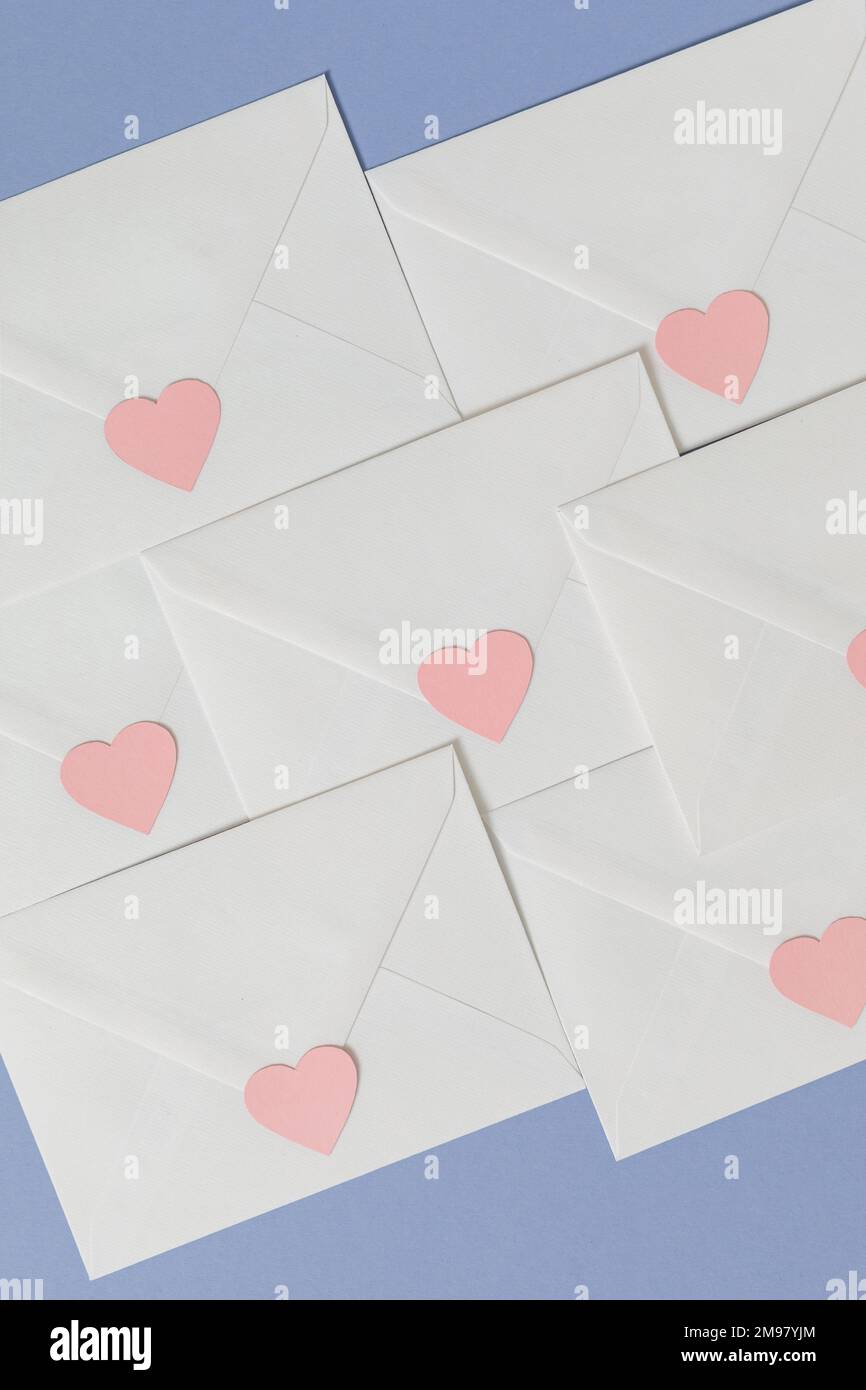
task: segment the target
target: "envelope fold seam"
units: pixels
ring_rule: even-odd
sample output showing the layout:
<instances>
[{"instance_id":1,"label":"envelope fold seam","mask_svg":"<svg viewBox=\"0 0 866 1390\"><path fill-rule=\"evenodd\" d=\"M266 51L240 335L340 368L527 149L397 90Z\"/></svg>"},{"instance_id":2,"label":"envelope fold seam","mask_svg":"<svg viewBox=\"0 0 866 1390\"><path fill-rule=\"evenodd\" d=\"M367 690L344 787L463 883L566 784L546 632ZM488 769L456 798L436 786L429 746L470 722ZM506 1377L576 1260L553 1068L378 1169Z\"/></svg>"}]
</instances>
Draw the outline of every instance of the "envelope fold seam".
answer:
<instances>
[{"instance_id":1,"label":"envelope fold seam","mask_svg":"<svg viewBox=\"0 0 866 1390\"><path fill-rule=\"evenodd\" d=\"M381 362L420 381L425 381L425 375L403 364L385 356L365 346L310 321L261 300L255 298L251 303L250 308L254 304L270 313L276 314L290 321L298 323L309 329L364 355ZM455 423L461 422L462 418L452 400L449 396L445 403L454 411ZM221 369L221 373L228 364L228 358Z\"/></svg>"},{"instance_id":2,"label":"envelope fold seam","mask_svg":"<svg viewBox=\"0 0 866 1390\"><path fill-rule=\"evenodd\" d=\"M454 806L456 798L456 758L453 747L449 745L451 749L451 792L449 802L437 831L416 877L410 889L409 894L383 950L375 969L371 972L370 981L346 1033L345 1044L348 1045L349 1039L358 1021L375 983L376 976L383 967L383 962L404 919L410 903L437 847Z\"/></svg>"},{"instance_id":3,"label":"envelope fold seam","mask_svg":"<svg viewBox=\"0 0 866 1390\"><path fill-rule=\"evenodd\" d=\"M329 89L326 77L323 84L324 98L324 125L306 171L298 187L294 198L280 230L283 233L289 225L317 160L328 132L330 121L330 114L328 101ZM229 345L222 363L216 374L217 382L221 378L244 327L252 307L257 301L257 297L270 265L270 255L266 261L236 332Z\"/></svg>"},{"instance_id":4,"label":"envelope fold seam","mask_svg":"<svg viewBox=\"0 0 866 1390\"><path fill-rule=\"evenodd\" d=\"M826 137L833 120L847 90L855 70L866 47L866 40L863 40L854 58L825 124L817 139L801 176L793 192L789 203L779 222L778 226L752 283L752 288L756 287L778 241L788 217L795 208L797 198Z\"/></svg>"},{"instance_id":5,"label":"envelope fold seam","mask_svg":"<svg viewBox=\"0 0 866 1390\"><path fill-rule=\"evenodd\" d=\"M530 1030L474 1004L469 1004L458 996L450 994L414 977L381 964L375 972L389 974L461 1007L489 1019L502 1027L508 1028L549 1048L580 1076L580 1071L572 1055L567 1056L557 1048L553 1042ZM559 1017L554 1005L554 1013Z\"/></svg>"}]
</instances>

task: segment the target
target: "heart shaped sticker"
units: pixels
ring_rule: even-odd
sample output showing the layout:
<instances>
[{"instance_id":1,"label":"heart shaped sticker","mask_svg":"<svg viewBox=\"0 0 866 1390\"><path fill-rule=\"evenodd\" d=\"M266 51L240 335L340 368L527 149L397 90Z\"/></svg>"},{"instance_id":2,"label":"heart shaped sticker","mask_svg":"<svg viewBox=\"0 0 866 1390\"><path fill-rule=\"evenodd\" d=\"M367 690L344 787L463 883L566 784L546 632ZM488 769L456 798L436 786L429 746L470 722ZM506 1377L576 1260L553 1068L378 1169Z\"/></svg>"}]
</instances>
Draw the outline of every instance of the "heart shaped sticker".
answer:
<instances>
[{"instance_id":1,"label":"heart shaped sticker","mask_svg":"<svg viewBox=\"0 0 866 1390\"><path fill-rule=\"evenodd\" d=\"M145 834L150 833L168 794L176 768L177 748L171 733L161 725L149 722L140 722L125 727L110 744L96 741L78 745L67 753L61 765L60 774L61 783L70 796L83 807L104 818Z\"/></svg>"},{"instance_id":2,"label":"heart shaped sticker","mask_svg":"<svg viewBox=\"0 0 866 1390\"><path fill-rule=\"evenodd\" d=\"M827 927L820 940L812 937L797 937L780 944L770 960L770 976L775 987L785 996L803 1007L852 1028L866 1004L866 918L846 917L836 920Z\"/></svg>"},{"instance_id":3,"label":"heart shaped sticker","mask_svg":"<svg viewBox=\"0 0 866 1390\"><path fill-rule=\"evenodd\" d=\"M511 631L495 630L484 635L471 648L453 647L437 649L421 664L418 671L418 685L423 696L438 711L454 722L495 742L501 742L521 705L529 684L533 667L532 651L525 638Z\"/></svg>"},{"instance_id":4,"label":"heart shaped sticker","mask_svg":"<svg viewBox=\"0 0 866 1390\"><path fill-rule=\"evenodd\" d=\"M847 662L850 672L860 684L866 687L866 629L857 635L849 644L846 655Z\"/></svg>"},{"instance_id":5,"label":"heart shaped sticker","mask_svg":"<svg viewBox=\"0 0 866 1390\"><path fill-rule=\"evenodd\" d=\"M332 1152L352 1108L358 1084L357 1071L353 1058L344 1048L325 1044L305 1052L295 1068L285 1064L270 1065L254 1073L247 1082L244 1091L244 1103L251 1116L262 1126L293 1142L326 1155Z\"/></svg>"},{"instance_id":6,"label":"heart shaped sticker","mask_svg":"<svg viewBox=\"0 0 866 1390\"><path fill-rule=\"evenodd\" d=\"M199 380L188 379L176 382L167 387L155 401L141 397L124 400L111 410L104 424L105 438L112 451L126 464L156 479L183 490L192 491L214 441L220 418L220 400L212 387Z\"/></svg>"},{"instance_id":7,"label":"heart shaped sticker","mask_svg":"<svg viewBox=\"0 0 866 1390\"><path fill-rule=\"evenodd\" d=\"M769 327L768 311L763 301L750 291L735 290L721 294L714 299L705 313L693 308L677 310L663 319L656 332L655 345L659 356L677 374L705 389L739 405L745 397L755 376L765 348Z\"/></svg>"}]
</instances>

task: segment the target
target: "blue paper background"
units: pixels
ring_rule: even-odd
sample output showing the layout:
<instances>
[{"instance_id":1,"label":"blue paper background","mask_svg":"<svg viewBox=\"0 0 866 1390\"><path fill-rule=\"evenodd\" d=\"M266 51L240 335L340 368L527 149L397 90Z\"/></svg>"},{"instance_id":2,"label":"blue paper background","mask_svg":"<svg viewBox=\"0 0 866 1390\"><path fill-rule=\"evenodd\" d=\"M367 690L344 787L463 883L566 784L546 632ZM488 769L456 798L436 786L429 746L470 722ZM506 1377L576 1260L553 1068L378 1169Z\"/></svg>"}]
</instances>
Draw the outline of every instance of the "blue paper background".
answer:
<instances>
[{"instance_id":1,"label":"blue paper background","mask_svg":"<svg viewBox=\"0 0 866 1390\"><path fill-rule=\"evenodd\" d=\"M820 1082L616 1165L585 1093L438 1149L440 1177L426 1181L421 1156L100 1281L89 1283L8 1079L0 1072L0 1277L43 1279L45 1297L273 1299L276 1286L287 1285L292 1298L493 1299L572 1299L583 1284L592 1298L823 1298L827 1280L866 1270L866 1206L862 1198L866 1139L866 1064ZM775 0L590 0L589 11L576 11L573 0L291 0L287 13L262 0L6 0L0 19L0 192L4 197L126 149L122 119L137 113L143 139L153 139L326 70L366 168L423 146L424 117L438 115L442 139L788 7ZM728 1155L739 1157L739 1180L723 1177Z\"/></svg>"}]
</instances>

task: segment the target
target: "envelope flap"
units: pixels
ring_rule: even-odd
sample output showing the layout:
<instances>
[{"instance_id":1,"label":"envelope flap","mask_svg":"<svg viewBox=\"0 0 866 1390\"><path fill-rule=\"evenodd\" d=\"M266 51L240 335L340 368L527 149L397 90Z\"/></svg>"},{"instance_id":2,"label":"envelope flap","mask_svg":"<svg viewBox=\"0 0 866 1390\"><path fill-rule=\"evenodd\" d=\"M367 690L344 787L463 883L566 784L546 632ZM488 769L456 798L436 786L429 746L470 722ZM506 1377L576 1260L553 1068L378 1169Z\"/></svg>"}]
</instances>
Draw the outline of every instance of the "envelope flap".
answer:
<instances>
[{"instance_id":1,"label":"envelope flap","mask_svg":"<svg viewBox=\"0 0 866 1390\"><path fill-rule=\"evenodd\" d=\"M121 398L132 377L143 395L156 395L174 379L193 377L215 382L326 129L327 84L318 78L104 161L6 201L0 208L0 292L3 372L101 417Z\"/></svg>"},{"instance_id":2,"label":"envelope flap","mask_svg":"<svg viewBox=\"0 0 866 1390\"><path fill-rule=\"evenodd\" d=\"M647 724L695 845L707 852L856 788L866 774L866 703L841 654L595 548L582 550L584 576Z\"/></svg>"},{"instance_id":3,"label":"envelope flap","mask_svg":"<svg viewBox=\"0 0 866 1390\"><path fill-rule=\"evenodd\" d=\"M858 504L866 389L857 387L596 494L562 515L604 625L647 723L695 845L704 850L717 848L853 789L863 777L866 703L844 660L847 646L863 625L866 596Z\"/></svg>"},{"instance_id":4,"label":"envelope flap","mask_svg":"<svg viewBox=\"0 0 866 1390\"><path fill-rule=\"evenodd\" d=\"M383 961L384 967L550 1044L572 1064L572 1058L546 986L461 769L455 757L455 798L447 819Z\"/></svg>"},{"instance_id":5,"label":"envelope flap","mask_svg":"<svg viewBox=\"0 0 866 1390\"><path fill-rule=\"evenodd\" d=\"M581 479L587 488L600 487L622 467L636 466L641 448L653 459L669 457L674 448L638 358L633 356L432 435L148 552L147 561L159 585L416 697L416 667L432 646L471 645L481 630L511 629L537 644L574 561L556 518L556 507Z\"/></svg>"},{"instance_id":6,"label":"envelope flap","mask_svg":"<svg viewBox=\"0 0 866 1390\"><path fill-rule=\"evenodd\" d=\"M241 1088L253 1070L274 1061L295 1062L311 1046L345 1041L431 850L453 799L453 757L449 748L364 779L94 883L4 919L0 936L0 977L9 986L214 1079Z\"/></svg>"},{"instance_id":7,"label":"envelope flap","mask_svg":"<svg viewBox=\"0 0 866 1390\"><path fill-rule=\"evenodd\" d=\"M325 126L314 158L294 200L288 220L256 292L256 300L379 356L421 377L434 375L443 396L448 391L425 329L376 207L329 86L325 83ZM419 399L423 399L423 382L418 384Z\"/></svg>"},{"instance_id":8,"label":"envelope flap","mask_svg":"<svg viewBox=\"0 0 866 1390\"><path fill-rule=\"evenodd\" d=\"M796 209L866 241L866 169L862 155L862 133L866 125L866 49L862 49L819 147L794 200Z\"/></svg>"},{"instance_id":9,"label":"envelope flap","mask_svg":"<svg viewBox=\"0 0 866 1390\"><path fill-rule=\"evenodd\" d=\"M376 975L348 1043L359 1064L359 1085L350 1120L332 1154L325 1156L280 1138L250 1120L237 1090L153 1055L145 1050L0 986L0 1025L4 1054L29 1123L92 1279L414 1155L434 1152L453 1139L583 1089L575 1067L521 1032L384 969Z\"/></svg>"},{"instance_id":10,"label":"envelope flap","mask_svg":"<svg viewBox=\"0 0 866 1390\"><path fill-rule=\"evenodd\" d=\"M765 964L728 950L547 873L524 860L505 855L509 880L530 929L595 1107L616 1157L622 1158L860 1060L864 1054L864 1029L848 1028L793 1005L773 988Z\"/></svg>"},{"instance_id":11,"label":"envelope flap","mask_svg":"<svg viewBox=\"0 0 866 1390\"><path fill-rule=\"evenodd\" d=\"M862 441L866 434L866 386L858 385L606 489L586 500L587 524L579 534L570 523L574 508L562 509L578 557L589 546L842 654L862 626L866 606L866 572L862 560L862 537L855 528L830 525L831 513L847 507L862 478Z\"/></svg>"},{"instance_id":12,"label":"envelope flap","mask_svg":"<svg viewBox=\"0 0 866 1390\"><path fill-rule=\"evenodd\" d=\"M858 0L827 0L794 9L384 166L369 176L400 250L400 217L421 223L652 328L673 308L704 305L722 289L752 285L836 104L864 36L864 13ZM723 121L764 121L767 128L759 139L708 141L696 130L690 143L676 139L675 130L691 116L695 125L706 125L706 110L721 110ZM775 119L778 139L767 132Z\"/></svg>"},{"instance_id":13,"label":"envelope flap","mask_svg":"<svg viewBox=\"0 0 866 1390\"><path fill-rule=\"evenodd\" d=\"M654 749L647 749L590 772L587 785L566 782L491 812L485 819L493 838L505 852L541 869L663 921L672 921L673 907L668 889L669 881L686 878L695 853L679 821L676 805L666 788Z\"/></svg>"},{"instance_id":14,"label":"envelope flap","mask_svg":"<svg viewBox=\"0 0 866 1390\"><path fill-rule=\"evenodd\" d=\"M654 749L647 749L590 772L587 785L566 782L491 813L486 819L490 831L506 853L670 926L672 931L696 937L765 965L782 937L820 934L835 917L864 911L862 853L866 830L866 797L861 788L735 844L701 855L690 840Z\"/></svg>"}]
</instances>

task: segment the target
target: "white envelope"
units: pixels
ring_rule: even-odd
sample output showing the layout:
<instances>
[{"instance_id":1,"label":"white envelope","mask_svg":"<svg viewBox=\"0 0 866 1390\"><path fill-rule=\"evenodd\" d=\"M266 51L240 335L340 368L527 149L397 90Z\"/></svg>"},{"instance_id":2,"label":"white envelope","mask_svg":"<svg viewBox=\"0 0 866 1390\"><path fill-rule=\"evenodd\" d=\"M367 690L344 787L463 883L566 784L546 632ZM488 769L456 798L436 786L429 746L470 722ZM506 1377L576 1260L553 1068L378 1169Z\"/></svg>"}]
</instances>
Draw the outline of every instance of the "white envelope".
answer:
<instances>
[{"instance_id":1,"label":"white envelope","mask_svg":"<svg viewBox=\"0 0 866 1390\"><path fill-rule=\"evenodd\" d=\"M0 927L0 1046L89 1273L93 1278L581 1089L583 1085L462 773L449 747L92 884L6 919ZM360 1080L353 1110L330 1157L300 1147L259 1126L244 1109L243 1086L253 1071L276 1062L294 1065L307 1050L322 1043L346 1046L356 1061ZM139 921L124 920L124 903L133 894L141 905Z\"/></svg>"},{"instance_id":2,"label":"white envelope","mask_svg":"<svg viewBox=\"0 0 866 1390\"><path fill-rule=\"evenodd\" d=\"M649 749L592 772L587 785L563 784L494 812L487 818L504 870L612 1149L619 1159L866 1058L866 1013L852 1029L810 1011L777 993L767 972L770 954L792 936L819 936L839 916L866 916L866 794L862 789L721 851L699 855L690 842L654 751ZM706 925L718 910L700 909L721 891L727 925ZM735 905L749 895L747 911Z\"/></svg>"},{"instance_id":3,"label":"white envelope","mask_svg":"<svg viewBox=\"0 0 866 1390\"><path fill-rule=\"evenodd\" d=\"M0 647L5 655L0 674L0 916L244 820L246 815L140 560L132 558L0 609ZM60 783L60 762L75 745L92 741L111 742L124 726L147 720L168 727L178 747L177 768L166 801L149 835L105 819L75 802Z\"/></svg>"},{"instance_id":4,"label":"white envelope","mask_svg":"<svg viewBox=\"0 0 866 1390\"><path fill-rule=\"evenodd\" d=\"M145 558L165 612L249 815L254 815L455 739L479 805L498 805L567 777L580 763L592 766L649 744L649 738L600 626L555 512L579 484L588 490L674 455L674 446L636 355L295 491L147 553ZM417 686L418 656L407 650L401 664L386 664L387 633L428 633L431 647L452 645L435 633L455 633L457 646L471 643L465 634L500 628L518 632L533 648L535 667L527 696L500 745L460 728L425 702Z\"/></svg>"},{"instance_id":5,"label":"white envelope","mask_svg":"<svg viewBox=\"0 0 866 1390\"><path fill-rule=\"evenodd\" d=\"M851 640L866 627L866 566L858 519L850 520L851 497L866 496L866 385L860 385L585 498L585 529L575 530L573 507L561 514L598 610L635 693L695 844L709 852L766 826L854 790L866 782L866 692L847 669L846 652ZM842 508L845 534L837 534L836 511Z\"/></svg>"},{"instance_id":6,"label":"white envelope","mask_svg":"<svg viewBox=\"0 0 866 1390\"><path fill-rule=\"evenodd\" d=\"M814 1L381 167L368 176L461 411L467 415L640 348L681 450L691 448L857 381L866 375L866 61L864 0ZM769 307L770 339L754 383L740 405L717 397L673 374L655 354L652 341L661 318L683 307L705 310L718 293L736 289L753 290ZM755 113L768 124L765 144L679 144L673 139L677 112L692 112L698 136L700 103L704 109ZM772 131L775 111L781 112L781 149L774 155Z\"/></svg>"},{"instance_id":7,"label":"white envelope","mask_svg":"<svg viewBox=\"0 0 866 1390\"><path fill-rule=\"evenodd\" d=\"M11 198L0 206L0 442L5 503L43 502L44 540L30 544L13 509L0 534L0 597L4 601L72 577L454 421L457 414L324 76ZM218 435L192 493L135 471L112 454L103 436L103 418L127 394L157 397L172 381L198 377L216 388L223 409Z\"/></svg>"}]
</instances>

